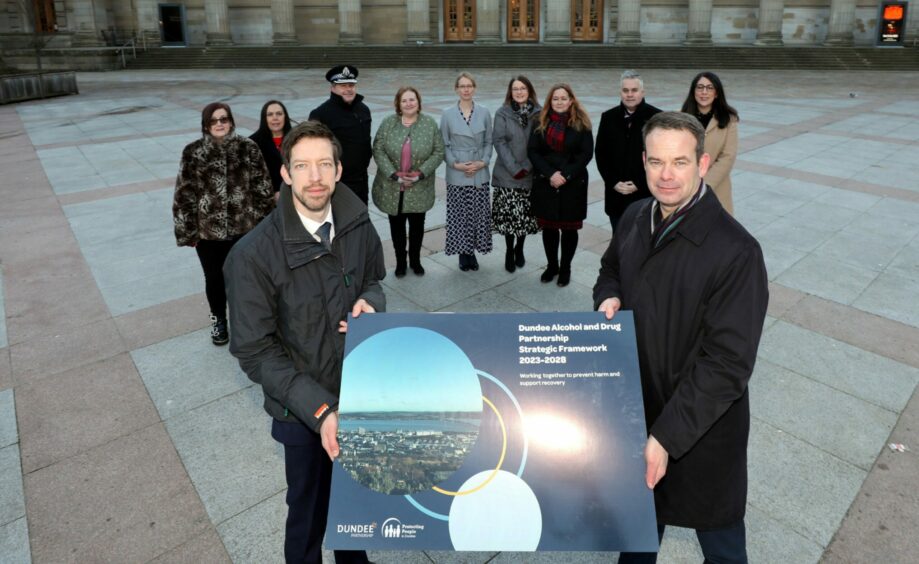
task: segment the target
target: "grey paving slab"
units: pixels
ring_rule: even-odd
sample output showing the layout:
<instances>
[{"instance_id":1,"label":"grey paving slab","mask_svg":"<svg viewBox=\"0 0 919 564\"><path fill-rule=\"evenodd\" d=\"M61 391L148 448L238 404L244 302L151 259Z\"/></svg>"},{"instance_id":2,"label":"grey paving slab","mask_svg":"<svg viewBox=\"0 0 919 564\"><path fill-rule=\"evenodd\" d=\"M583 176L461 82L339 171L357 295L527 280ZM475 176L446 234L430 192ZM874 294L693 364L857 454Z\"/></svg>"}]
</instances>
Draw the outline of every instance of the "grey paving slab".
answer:
<instances>
[{"instance_id":1,"label":"grey paving slab","mask_svg":"<svg viewBox=\"0 0 919 564\"><path fill-rule=\"evenodd\" d=\"M883 271L903 247L905 242L901 239L887 238L870 232L840 231L833 235L812 253L812 255L853 266L865 268L878 272Z\"/></svg>"},{"instance_id":2,"label":"grey paving slab","mask_svg":"<svg viewBox=\"0 0 919 564\"><path fill-rule=\"evenodd\" d=\"M898 413L882 408L794 372L760 359L749 384L752 413L758 418L808 443L814 448L825 451L868 472L897 421ZM845 426L838 425L838 421L847 421Z\"/></svg>"},{"instance_id":3,"label":"grey paving slab","mask_svg":"<svg viewBox=\"0 0 919 564\"><path fill-rule=\"evenodd\" d=\"M857 217L859 212L846 207L824 202L817 202L813 200L787 213L785 218L819 229L829 231L836 230L849 223Z\"/></svg>"},{"instance_id":4,"label":"grey paving slab","mask_svg":"<svg viewBox=\"0 0 919 564\"><path fill-rule=\"evenodd\" d=\"M428 311L438 310L463 300L489 287L479 274L483 272L462 272L454 264L451 268L443 265L437 255L433 255L422 264L426 270L425 276L410 279L410 287L400 283L406 280L384 279L383 284L388 294L392 291L400 294ZM454 256L449 258L453 261L458 260Z\"/></svg>"},{"instance_id":5,"label":"grey paving slab","mask_svg":"<svg viewBox=\"0 0 919 564\"><path fill-rule=\"evenodd\" d=\"M832 189L828 186L821 184L800 180L793 178L786 178L781 181L764 187L764 191L782 195L788 197L808 201L813 200L822 196Z\"/></svg>"},{"instance_id":6,"label":"grey paving slab","mask_svg":"<svg viewBox=\"0 0 919 564\"><path fill-rule=\"evenodd\" d=\"M285 499L286 493L285 489L221 523L217 529L222 541L234 563L284 564L283 544L287 509Z\"/></svg>"},{"instance_id":7,"label":"grey paving slab","mask_svg":"<svg viewBox=\"0 0 919 564\"><path fill-rule=\"evenodd\" d=\"M800 564L816 564L820 559L823 552L823 547L817 543L803 536L789 526L748 504L745 520L747 535L747 549L749 561L755 563L778 563L782 562Z\"/></svg>"},{"instance_id":8,"label":"grey paving slab","mask_svg":"<svg viewBox=\"0 0 919 564\"><path fill-rule=\"evenodd\" d=\"M898 238L902 240L911 240L919 234L919 223L912 221L906 221L900 218L887 215L880 213L875 213L872 209L857 218L844 229L859 232L864 231L874 233L885 237Z\"/></svg>"},{"instance_id":9,"label":"grey paving slab","mask_svg":"<svg viewBox=\"0 0 919 564\"><path fill-rule=\"evenodd\" d=\"M16 416L14 393L12 389L7 389L0 392L0 448L2 448L18 443L19 439Z\"/></svg>"},{"instance_id":10,"label":"grey paving slab","mask_svg":"<svg viewBox=\"0 0 919 564\"><path fill-rule=\"evenodd\" d=\"M460 564L485 563L490 561L500 554L495 552L459 552L437 551L424 551L430 561L436 564Z\"/></svg>"},{"instance_id":11,"label":"grey paving slab","mask_svg":"<svg viewBox=\"0 0 919 564\"><path fill-rule=\"evenodd\" d=\"M519 279L515 283L503 286L499 291L509 297L536 311L561 311L565 312L590 311L592 307L592 285L588 287L573 280L567 287L559 288L554 281L549 283L541 283L538 272Z\"/></svg>"},{"instance_id":12,"label":"grey paving slab","mask_svg":"<svg viewBox=\"0 0 919 564\"><path fill-rule=\"evenodd\" d=\"M581 564L614 562L618 553L589 552L503 552L488 559L489 553L482 554L481 559L474 562L494 564L547 564L561 562L572 562Z\"/></svg>"},{"instance_id":13,"label":"grey paving slab","mask_svg":"<svg viewBox=\"0 0 919 564\"><path fill-rule=\"evenodd\" d=\"M4 525L19 519L25 515L25 504L19 448L17 443L0 449L0 525Z\"/></svg>"},{"instance_id":14,"label":"grey paving slab","mask_svg":"<svg viewBox=\"0 0 919 564\"><path fill-rule=\"evenodd\" d=\"M226 347L215 347L210 342L210 329L202 329L148 346L131 352L135 365L162 419L169 419L253 385L240 368L235 358L227 352Z\"/></svg>"},{"instance_id":15,"label":"grey paving slab","mask_svg":"<svg viewBox=\"0 0 919 564\"><path fill-rule=\"evenodd\" d=\"M466 299L448 306L444 311L470 313L522 312L532 312L532 309L500 293L500 288L497 290L487 290L472 296Z\"/></svg>"},{"instance_id":16,"label":"grey paving slab","mask_svg":"<svg viewBox=\"0 0 919 564\"><path fill-rule=\"evenodd\" d=\"M263 397L260 387L250 387L175 417L166 422L168 432L212 522L217 525L274 495L286 488L283 466L283 452L270 435L270 418L262 409Z\"/></svg>"},{"instance_id":17,"label":"grey paving slab","mask_svg":"<svg viewBox=\"0 0 919 564\"><path fill-rule=\"evenodd\" d=\"M826 203L863 212L868 210L880 201L882 197L864 193L834 188L831 188L824 193L816 197L814 201L817 202Z\"/></svg>"},{"instance_id":18,"label":"grey paving slab","mask_svg":"<svg viewBox=\"0 0 919 564\"><path fill-rule=\"evenodd\" d=\"M767 273L769 281L774 281L781 275L803 258L808 255L804 252L777 244L771 243L767 245L761 245L767 269Z\"/></svg>"},{"instance_id":19,"label":"grey paving slab","mask_svg":"<svg viewBox=\"0 0 919 564\"><path fill-rule=\"evenodd\" d=\"M661 543L659 554L659 562L671 562L675 564L694 564L703 560L702 555L695 532L692 530L680 527L667 527Z\"/></svg>"},{"instance_id":20,"label":"grey paving slab","mask_svg":"<svg viewBox=\"0 0 919 564\"><path fill-rule=\"evenodd\" d=\"M919 281L919 239L914 239L911 244L904 246L892 260L888 266L888 271L910 279L914 281Z\"/></svg>"},{"instance_id":21,"label":"grey paving slab","mask_svg":"<svg viewBox=\"0 0 919 564\"><path fill-rule=\"evenodd\" d=\"M748 503L808 539L823 547L829 543L867 474L868 473L758 419L753 417L748 452L749 491Z\"/></svg>"},{"instance_id":22,"label":"grey paving slab","mask_svg":"<svg viewBox=\"0 0 919 564\"><path fill-rule=\"evenodd\" d=\"M759 356L768 361L881 407L897 413L903 409L919 382L919 369L886 358L780 320L766 330L760 343Z\"/></svg>"},{"instance_id":23,"label":"grey paving slab","mask_svg":"<svg viewBox=\"0 0 919 564\"><path fill-rule=\"evenodd\" d=\"M747 211L756 211L774 216L782 216L807 203L809 199L781 194L765 189L750 195L737 203L737 207L741 214Z\"/></svg>"},{"instance_id":24,"label":"grey paving slab","mask_svg":"<svg viewBox=\"0 0 919 564\"><path fill-rule=\"evenodd\" d=\"M891 273L881 273L852 304L860 309L886 317L914 327L919 327L919 298L919 281Z\"/></svg>"},{"instance_id":25,"label":"grey paving slab","mask_svg":"<svg viewBox=\"0 0 919 564\"><path fill-rule=\"evenodd\" d=\"M735 217L744 227L749 232L755 235L758 231L776 221L780 216L776 215L757 206L748 204L748 200L735 201Z\"/></svg>"},{"instance_id":26,"label":"grey paving slab","mask_svg":"<svg viewBox=\"0 0 919 564\"><path fill-rule=\"evenodd\" d=\"M0 349L7 347L9 344L6 323L6 317L4 301L3 270L2 264L0 264Z\"/></svg>"},{"instance_id":27,"label":"grey paving slab","mask_svg":"<svg viewBox=\"0 0 919 564\"><path fill-rule=\"evenodd\" d=\"M812 294L844 304L852 304L878 276L878 271L857 266L819 256L815 253L801 259L774 279L778 283Z\"/></svg>"},{"instance_id":28,"label":"grey paving slab","mask_svg":"<svg viewBox=\"0 0 919 564\"><path fill-rule=\"evenodd\" d=\"M28 525L25 516L6 524L0 525L0 555L3 555L3 560L4 564L32 564L29 538Z\"/></svg>"}]
</instances>

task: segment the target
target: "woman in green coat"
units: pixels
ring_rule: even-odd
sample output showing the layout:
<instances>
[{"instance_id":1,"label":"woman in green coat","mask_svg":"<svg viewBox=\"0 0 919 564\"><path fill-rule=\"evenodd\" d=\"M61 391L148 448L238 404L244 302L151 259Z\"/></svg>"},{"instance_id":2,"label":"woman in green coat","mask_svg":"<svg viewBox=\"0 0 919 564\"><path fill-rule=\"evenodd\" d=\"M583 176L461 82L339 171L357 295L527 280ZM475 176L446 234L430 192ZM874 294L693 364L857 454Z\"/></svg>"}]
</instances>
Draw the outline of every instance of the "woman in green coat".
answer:
<instances>
[{"instance_id":1,"label":"woman in green coat","mask_svg":"<svg viewBox=\"0 0 919 564\"><path fill-rule=\"evenodd\" d=\"M373 142L373 156L378 168L372 188L372 201L382 211L388 214L396 262L395 276L402 277L406 274L406 221L409 227L408 238L408 263L415 274L421 276L425 272L420 262L420 253L424 232L425 213L433 207L435 196L435 171L444 158L444 144L441 132L436 121L430 117L421 113L421 95L414 87L407 86L399 89L394 100L396 113L385 118L379 127Z\"/></svg>"}]
</instances>

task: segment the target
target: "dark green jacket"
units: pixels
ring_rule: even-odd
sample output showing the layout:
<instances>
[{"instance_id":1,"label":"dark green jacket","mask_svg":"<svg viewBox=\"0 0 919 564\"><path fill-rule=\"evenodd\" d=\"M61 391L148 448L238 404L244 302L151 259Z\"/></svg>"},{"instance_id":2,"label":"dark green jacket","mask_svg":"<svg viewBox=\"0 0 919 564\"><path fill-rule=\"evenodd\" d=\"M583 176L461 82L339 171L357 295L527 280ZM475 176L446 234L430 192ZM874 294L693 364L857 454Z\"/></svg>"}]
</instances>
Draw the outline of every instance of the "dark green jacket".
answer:
<instances>
[{"instance_id":1,"label":"dark green jacket","mask_svg":"<svg viewBox=\"0 0 919 564\"><path fill-rule=\"evenodd\" d=\"M337 408L343 359L345 335L338 332L339 321L345 320L356 300L363 298L379 312L385 311L385 299L380 283L385 274L381 243L363 203L339 182L332 199L335 233L330 252L305 229L294 207L290 187L282 186L277 208L234 246L224 266L231 326L230 350L250 379L263 387L265 410L274 418L290 422L299 421L317 432L326 414Z\"/></svg>"},{"instance_id":2,"label":"dark green jacket","mask_svg":"<svg viewBox=\"0 0 919 564\"><path fill-rule=\"evenodd\" d=\"M412 142L412 169L422 172L425 178L415 183L404 192L403 213L422 213L432 209L435 199L435 178L437 168L444 160L444 145L442 135L436 121L422 112L415 124L409 128L403 126L399 115L393 114L384 119L377 132L373 142L373 155L378 167L372 189L372 198L375 205L382 211L390 215L397 215L400 187L399 182L391 180L391 175L399 169L402 147L407 135L411 132Z\"/></svg>"}]
</instances>

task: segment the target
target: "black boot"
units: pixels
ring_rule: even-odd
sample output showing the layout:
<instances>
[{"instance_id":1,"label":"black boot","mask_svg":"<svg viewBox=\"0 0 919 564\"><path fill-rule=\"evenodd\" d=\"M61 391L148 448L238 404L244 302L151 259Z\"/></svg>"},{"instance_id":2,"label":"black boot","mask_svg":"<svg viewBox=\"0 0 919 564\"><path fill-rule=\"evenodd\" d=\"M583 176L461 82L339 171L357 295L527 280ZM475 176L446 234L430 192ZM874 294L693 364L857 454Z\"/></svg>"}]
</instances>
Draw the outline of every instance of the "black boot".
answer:
<instances>
[{"instance_id":1,"label":"black boot","mask_svg":"<svg viewBox=\"0 0 919 564\"><path fill-rule=\"evenodd\" d=\"M557 285L561 287L567 286L570 281L571 269L571 265L578 241L578 234L577 230L563 230L561 233L561 264L559 270L559 275Z\"/></svg>"},{"instance_id":2,"label":"black boot","mask_svg":"<svg viewBox=\"0 0 919 564\"><path fill-rule=\"evenodd\" d=\"M479 269L479 265L476 257L474 253L474 252L469 255L469 268L474 271L478 271Z\"/></svg>"},{"instance_id":3,"label":"black boot","mask_svg":"<svg viewBox=\"0 0 919 564\"><path fill-rule=\"evenodd\" d=\"M469 255L460 252L459 257L459 267L461 271L466 271L470 270L470 266Z\"/></svg>"},{"instance_id":4,"label":"black boot","mask_svg":"<svg viewBox=\"0 0 919 564\"><path fill-rule=\"evenodd\" d=\"M220 318L211 314L212 328L211 333L212 343L217 346L225 345L229 342L228 327L228 323L226 318Z\"/></svg>"},{"instance_id":5,"label":"black boot","mask_svg":"<svg viewBox=\"0 0 919 564\"><path fill-rule=\"evenodd\" d=\"M405 250L399 251L398 249L396 252L396 261L395 276L398 278L405 277L407 270Z\"/></svg>"},{"instance_id":6,"label":"black boot","mask_svg":"<svg viewBox=\"0 0 919 564\"><path fill-rule=\"evenodd\" d=\"M547 260L547 265L546 269L539 279L544 283L547 283L553 280L556 275L559 271L558 255L559 237L559 230L547 228L543 230L542 235L545 253Z\"/></svg>"},{"instance_id":7,"label":"black boot","mask_svg":"<svg viewBox=\"0 0 919 564\"><path fill-rule=\"evenodd\" d=\"M519 235L514 249L515 257L515 263L517 267L521 268L525 266L524 247L525 235Z\"/></svg>"},{"instance_id":8,"label":"black boot","mask_svg":"<svg viewBox=\"0 0 919 564\"><path fill-rule=\"evenodd\" d=\"M514 237L511 235L505 235L506 242L507 246L505 260L505 269L509 272L513 273L516 269L514 250L514 245L513 241Z\"/></svg>"}]
</instances>

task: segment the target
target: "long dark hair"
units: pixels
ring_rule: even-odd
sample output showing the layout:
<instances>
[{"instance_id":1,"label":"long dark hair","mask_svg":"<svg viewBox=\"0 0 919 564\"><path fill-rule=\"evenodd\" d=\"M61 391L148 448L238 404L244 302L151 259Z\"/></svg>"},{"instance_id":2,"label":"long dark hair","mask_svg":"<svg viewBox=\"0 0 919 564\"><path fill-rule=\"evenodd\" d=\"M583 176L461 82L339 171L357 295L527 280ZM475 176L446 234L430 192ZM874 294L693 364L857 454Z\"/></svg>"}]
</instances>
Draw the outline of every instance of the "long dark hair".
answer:
<instances>
[{"instance_id":1,"label":"long dark hair","mask_svg":"<svg viewBox=\"0 0 919 564\"><path fill-rule=\"evenodd\" d=\"M731 118L739 119L738 111L727 102L722 82L716 74L709 71L705 71L696 75L692 80L689 91L680 111L696 116L699 112L698 107L694 96L696 86L701 78L705 78L709 80L715 88L716 97L713 102L712 107L713 116L716 120L719 128L724 128L729 125Z\"/></svg>"},{"instance_id":2,"label":"long dark hair","mask_svg":"<svg viewBox=\"0 0 919 564\"><path fill-rule=\"evenodd\" d=\"M284 113L284 120L283 135L286 135L292 128L289 112L284 104L277 100L270 100L263 105L260 114L260 124L256 134L261 137L263 136L267 139L270 139L273 135L267 123L267 112L270 105L275 104L279 105L282 109Z\"/></svg>"},{"instance_id":3,"label":"long dark hair","mask_svg":"<svg viewBox=\"0 0 919 564\"><path fill-rule=\"evenodd\" d=\"M513 84L516 80L522 83L527 87L528 93L528 102L535 107L539 105L535 89L530 80L525 75L518 75L512 77L509 82L506 93L505 102L504 100L505 105L510 106L513 101Z\"/></svg>"},{"instance_id":4,"label":"long dark hair","mask_svg":"<svg viewBox=\"0 0 919 564\"><path fill-rule=\"evenodd\" d=\"M213 102L206 105L202 111L202 121L201 123L203 136L209 135L210 121L214 113L219 109L224 109L227 113L231 127L230 132L231 134L235 129L235 121L230 106L222 102Z\"/></svg>"}]
</instances>

